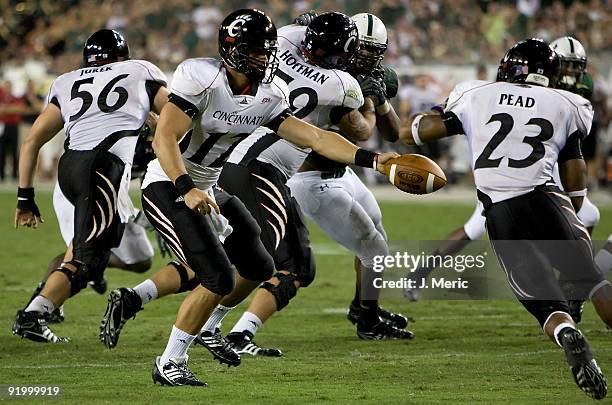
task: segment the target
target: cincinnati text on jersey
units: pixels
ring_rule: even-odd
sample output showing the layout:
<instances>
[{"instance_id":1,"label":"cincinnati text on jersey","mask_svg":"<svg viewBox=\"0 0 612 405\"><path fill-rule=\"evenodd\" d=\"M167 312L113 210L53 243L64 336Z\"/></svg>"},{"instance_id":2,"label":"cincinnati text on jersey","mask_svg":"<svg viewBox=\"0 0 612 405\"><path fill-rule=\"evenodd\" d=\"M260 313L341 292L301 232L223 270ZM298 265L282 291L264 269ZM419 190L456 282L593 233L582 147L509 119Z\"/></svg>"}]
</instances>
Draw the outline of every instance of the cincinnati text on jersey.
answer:
<instances>
[{"instance_id":1,"label":"cincinnati text on jersey","mask_svg":"<svg viewBox=\"0 0 612 405\"><path fill-rule=\"evenodd\" d=\"M250 125L255 125L259 126L263 122L264 118L263 116L257 116L241 115L235 112L228 113L223 111L218 110L213 113L213 118L223 121L229 124Z\"/></svg>"}]
</instances>

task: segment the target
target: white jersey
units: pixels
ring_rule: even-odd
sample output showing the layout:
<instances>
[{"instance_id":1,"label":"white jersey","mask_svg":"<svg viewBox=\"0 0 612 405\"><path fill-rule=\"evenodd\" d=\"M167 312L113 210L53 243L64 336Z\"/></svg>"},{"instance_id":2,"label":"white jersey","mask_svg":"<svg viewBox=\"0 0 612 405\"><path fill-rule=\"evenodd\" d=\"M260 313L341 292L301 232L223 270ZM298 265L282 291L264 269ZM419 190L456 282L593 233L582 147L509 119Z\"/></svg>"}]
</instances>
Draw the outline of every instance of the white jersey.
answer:
<instances>
[{"instance_id":1,"label":"white jersey","mask_svg":"<svg viewBox=\"0 0 612 405\"><path fill-rule=\"evenodd\" d=\"M127 164L131 164L137 139L138 132L144 124L148 113L151 109L154 97L160 86L166 86L166 77L154 64L143 60L128 60L95 67L87 67L75 70L62 75L52 83L47 102L52 103L60 108L67 140L67 148L71 150L92 150L111 135L114 146L110 151L118 156Z\"/></svg>"},{"instance_id":2,"label":"white jersey","mask_svg":"<svg viewBox=\"0 0 612 405\"><path fill-rule=\"evenodd\" d=\"M335 69L326 69L307 63L300 50L306 27L295 25L290 25L278 29L279 48L278 53L280 65L276 75L288 85L291 109L296 117L322 129L334 128L338 121L346 112L362 107L364 100L359 84L349 73ZM261 128L240 144L231 155L229 162L246 164L253 158L274 165L288 178L296 172L310 152L310 149L302 149L287 141L279 138L265 128Z\"/></svg>"},{"instance_id":3,"label":"white jersey","mask_svg":"<svg viewBox=\"0 0 612 405\"><path fill-rule=\"evenodd\" d=\"M493 83L473 80L459 83L450 94L445 111L454 113L461 123L468 140L473 164L475 184L479 192L484 194L494 203L525 194L550 181L560 152L564 147L569 136L578 132L582 138L590 132L593 115L591 103L580 96L566 91L524 84L500 82Z\"/></svg>"},{"instance_id":4,"label":"white jersey","mask_svg":"<svg viewBox=\"0 0 612 405\"><path fill-rule=\"evenodd\" d=\"M228 81L222 62L211 58L187 59L178 66L174 75L169 101L176 105L192 118L192 125L180 142L183 161L188 173L199 188L205 190L216 183L222 167L230 154L239 142L255 131L259 127L267 124L288 109L288 92L286 84L277 78L270 84L259 84L254 95L234 95ZM154 181L170 181L156 158L149 165L142 186L144 188Z\"/></svg>"}]
</instances>

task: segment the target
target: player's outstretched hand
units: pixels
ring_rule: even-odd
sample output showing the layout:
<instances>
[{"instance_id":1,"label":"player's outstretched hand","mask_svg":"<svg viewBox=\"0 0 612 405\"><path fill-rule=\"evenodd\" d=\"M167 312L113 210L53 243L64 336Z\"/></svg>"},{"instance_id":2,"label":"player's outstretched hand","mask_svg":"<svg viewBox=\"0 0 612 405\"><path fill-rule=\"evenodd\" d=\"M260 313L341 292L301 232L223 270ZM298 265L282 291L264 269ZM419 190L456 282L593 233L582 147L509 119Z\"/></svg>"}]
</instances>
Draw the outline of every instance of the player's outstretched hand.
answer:
<instances>
[{"instance_id":1,"label":"player's outstretched hand","mask_svg":"<svg viewBox=\"0 0 612 405\"><path fill-rule=\"evenodd\" d=\"M197 188L193 188L184 195L185 202L188 207L194 211L203 214L209 214L211 211L211 207L220 215L220 210L218 206L214 200L210 195L203 191Z\"/></svg>"},{"instance_id":2,"label":"player's outstretched hand","mask_svg":"<svg viewBox=\"0 0 612 405\"><path fill-rule=\"evenodd\" d=\"M386 152L378 155L377 164L377 168L376 170L382 174L385 174L384 167L385 163L389 160L400 156L398 153L392 152Z\"/></svg>"},{"instance_id":3,"label":"player's outstretched hand","mask_svg":"<svg viewBox=\"0 0 612 405\"><path fill-rule=\"evenodd\" d=\"M19 226L37 228L39 224L44 222L38 211L37 216L34 212L17 208L15 216L15 228L18 228Z\"/></svg>"}]
</instances>

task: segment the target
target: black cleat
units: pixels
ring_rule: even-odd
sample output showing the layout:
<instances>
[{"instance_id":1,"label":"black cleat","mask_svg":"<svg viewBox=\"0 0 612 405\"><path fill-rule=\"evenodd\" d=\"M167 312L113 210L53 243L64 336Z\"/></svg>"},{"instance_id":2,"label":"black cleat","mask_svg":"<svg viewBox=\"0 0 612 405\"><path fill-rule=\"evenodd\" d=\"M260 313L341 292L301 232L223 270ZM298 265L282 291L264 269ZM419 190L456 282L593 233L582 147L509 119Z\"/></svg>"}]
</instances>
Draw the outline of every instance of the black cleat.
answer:
<instances>
[{"instance_id":1,"label":"black cleat","mask_svg":"<svg viewBox=\"0 0 612 405\"><path fill-rule=\"evenodd\" d=\"M63 309L63 305L57 308L52 312L44 315L48 323L53 323L55 324L64 322L65 318L65 314Z\"/></svg>"},{"instance_id":2,"label":"black cleat","mask_svg":"<svg viewBox=\"0 0 612 405\"><path fill-rule=\"evenodd\" d=\"M36 342L53 343L65 343L70 341L70 338L66 337L59 337L47 326L47 322L44 316L37 312L28 312L22 310L18 311L12 330L13 334Z\"/></svg>"},{"instance_id":3,"label":"black cleat","mask_svg":"<svg viewBox=\"0 0 612 405\"><path fill-rule=\"evenodd\" d=\"M123 327L128 320L135 317L136 313L142 310L142 300L132 289L126 288L120 288L112 291L108 298L108 303L106 311L100 325L100 332L99 336L100 340L106 347L111 348L115 347L118 342L120 333Z\"/></svg>"},{"instance_id":4,"label":"black cleat","mask_svg":"<svg viewBox=\"0 0 612 405\"><path fill-rule=\"evenodd\" d=\"M100 295L106 293L108 285L107 284L107 280L103 277L100 278L100 279L89 281L89 286Z\"/></svg>"},{"instance_id":5,"label":"black cleat","mask_svg":"<svg viewBox=\"0 0 612 405\"><path fill-rule=\"evenodd\" d=\"M566 355L566 359L576 383L581 390L591 398L600 400L606 397L607 391L607 385L606 380L601 370L598 366L591 351L590 345L587 340L580 331L570 328L565 328L560 334L560 340Z\"/></svg>"},{"instance_id":6,"label":"black cleat","mask_svg":"<svg viewBox=\"0 0 612 405\"><path fill-rule=\"evenodd\" d=\"M248 354L253 356L276 357L282 357L283 355L282 350L275 348L263 348L258 346L253 339L253 335L247 332L233 332L228 334L226 338L230 343L232 348L239 354Z\"/></svg>"},{"instance_id":7,"label":"black cleat","mask_svg":"<svg viewBox=\"0 0 612 405\"><path fill-rule=\"evenodd\" d=\"M410 331L398 328L389 322L382 319L380 322L372 324L365 324L361 322L357 324L357 335L360 339L369 340L398 339L408 339L410 340L414 338L414 333Z\"/></svg>"},{"instance_id":8,"label":"black cleat","mask_svg":"<svg viewBox=\"0 0 612 405\"><path fill-rule=\"evenodd\" d=\"M409 323L409 319L401 314L388 311L379 306L378 307L378 315L381 319L390 323L394 326L401 329L405 329ZM364 309L360 306L355 305L351 303L347 316L348 320L353 324L357 324L362 316Z\"/></svg>"},{"instance_id":9,"label":"black cleat","mask_svg":"<svg viewBox=\"0 0 612 405\"><path fill-rule=\"evenodd\" d=\"M193 386L207 386L207 383L198 380L187 366L188 356L184 359L179 359L173 358L163 365L159 364L160 357L157 357L152 370L152 379L154 384L160 383L163 386L182 386L186 385Z\"/></svg>"},{"instance_id":10,"label":"black cleat","mask_svg":"<svg viewBox=\"0 0 612 405\"><path fill-rule=\"evenodd\" d=\"M226 364L230 367L240 365L241 361L240 355L235 351L227 340L221 334L220 329L216 328L214 332L206 331L202 331L196 336L195 343L200 344L210 351L214 358L222 364Z\"/></svg>"},{"instance_id":11,"label":"black cleat","mask_svg":"<svg viewBox=\"0 0 612 405\"><path fill-rule=\"evenodd\" d=\"M569 300L567 301L568 305L569 313L575 323L577 324L581 322L582 315L585 301L583 300Z\"/></svg>"}]
</instances>

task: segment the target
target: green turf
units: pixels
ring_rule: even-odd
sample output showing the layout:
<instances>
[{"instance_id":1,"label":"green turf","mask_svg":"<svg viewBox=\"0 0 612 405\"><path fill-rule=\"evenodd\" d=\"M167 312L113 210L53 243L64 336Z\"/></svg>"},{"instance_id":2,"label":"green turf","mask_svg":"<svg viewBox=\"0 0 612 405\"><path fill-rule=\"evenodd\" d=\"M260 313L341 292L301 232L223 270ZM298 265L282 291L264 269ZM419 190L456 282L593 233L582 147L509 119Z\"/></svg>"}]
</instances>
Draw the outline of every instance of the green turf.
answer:
<instances>
[{"instance_id":1,"label":"green turf","mask_svg":"<svg viewBox=\"0 0 612 405\"><path fill-rule=\"evenodd\" d=\"M87 289L66 304L66 323L53 328L58 334L72 336L72 343L63 345L38 344L12 336L10 330L15 312L27 299L49 260L63 248L50 204L50 193L40 193L38 200L46 221L40 230L13 230L14 194L0 194L0 231L2 246L0 253L0 384L57 384L64 388L63 400L72 402L175 403L184 401L206 403L311 403L321 401L345 403L582 403L590 400L575 387L563 358L563 353L544 338L535 321L514 301L441 301L410 303L395 300L390 306L417 319L411 327L417 335L413 342L397 341L369 342L359 340L343 314L353 294L352 258L347 254L317 255L318 275L312 286L303 290L290 306L269 321L257 336L259 344L282 347L286 356L279 359L263 359L244 356L241 367L229 369L212 361L208 352L198 346L191 350L190 364L195 374L210 384L208 388L162 388L151 384L150 374L153 358L162 352L181 299L176 296L153 302L124 328L119 346L110 352L97 341L98 325L106 305L106 298ZM382 208L389 239L438 239L462 224L472 211L473 206L458 204L442 205L383 203ZM594 346L599 363L605 371L612 373L612 333L606 331L588 304L582 327ZM107 274L110 288L135 285L145 277L111 269ZM594 237L605 239L612 228L612 208L602 209L602 222ZM311 227L315 247L334 246L318 229ZM230 313L224 324L227 329L239 317L242 307ZM163 264L162 258L156 258L155 268Z\"/></svg>"}]
</instances>

